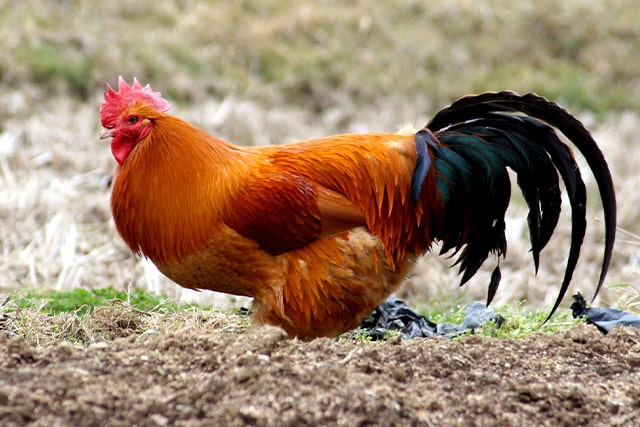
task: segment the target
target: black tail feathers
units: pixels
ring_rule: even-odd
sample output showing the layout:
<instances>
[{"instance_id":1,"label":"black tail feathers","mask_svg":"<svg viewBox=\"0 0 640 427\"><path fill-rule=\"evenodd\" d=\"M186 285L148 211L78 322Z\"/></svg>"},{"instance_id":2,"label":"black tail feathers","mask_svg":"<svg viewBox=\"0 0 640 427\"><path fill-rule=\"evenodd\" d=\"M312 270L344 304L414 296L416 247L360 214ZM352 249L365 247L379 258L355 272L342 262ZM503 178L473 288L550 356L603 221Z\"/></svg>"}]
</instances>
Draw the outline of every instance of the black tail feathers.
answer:
<instances>
[{"instance_id":1,"label":"black tail feathers","mask_svg":"<svg viewBox=\"0 0 640 427\"><path fill-rule=\"evenodd\" d=\"M558 174L562 178L572 208L572 234L567 265L558 296L549 316L555 312L565 295L577 263L586 228L586 190L577 164L570 149L558 136L556 129L572 142L584 156L598 184L604 210L605 244L603 260L596 295L603 283L611 260L616 228L616 204L612 178L602 152L582 123L558 105L534 94L518 95L512 92L497 92L464 97L440 111L415 138L425 150L431 147L438 188L445 202L446 212L438 237L443 242L442 251L461 252L456 261L459 265L463 284L473 276L489 254L504 255L507 248L504 217L510 198L510 181L507 171L507 166L517 173L517 182L529 207L528 219L534 264L537 271L540 252L548 242L557 224L560 213L561 195ZM493 299L500 280L499 265L493 272L488 294L488 303ZM417 170L413 180L421 182Z\"/></svg>"}]
</instances>

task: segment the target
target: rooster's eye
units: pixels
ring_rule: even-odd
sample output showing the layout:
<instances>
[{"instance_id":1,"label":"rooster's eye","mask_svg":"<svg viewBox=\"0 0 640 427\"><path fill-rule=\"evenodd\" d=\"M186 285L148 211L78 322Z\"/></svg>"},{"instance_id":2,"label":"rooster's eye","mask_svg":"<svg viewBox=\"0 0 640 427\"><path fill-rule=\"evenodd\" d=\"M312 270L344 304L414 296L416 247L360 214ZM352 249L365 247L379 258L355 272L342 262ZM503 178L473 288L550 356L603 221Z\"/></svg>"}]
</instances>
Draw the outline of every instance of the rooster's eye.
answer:
<instances>
[{"instance_id":1,"label":"rooster's eye","mask_svg":"<svg viewBox=\"0 0 640 427\"><path fill-rule=\"evenodd\" d=\"M128 124L134 124L138 121L138 117L136 116L132 116L130 117L129 117L127 121L128 121Z\"/></svg>"}]
</instances>

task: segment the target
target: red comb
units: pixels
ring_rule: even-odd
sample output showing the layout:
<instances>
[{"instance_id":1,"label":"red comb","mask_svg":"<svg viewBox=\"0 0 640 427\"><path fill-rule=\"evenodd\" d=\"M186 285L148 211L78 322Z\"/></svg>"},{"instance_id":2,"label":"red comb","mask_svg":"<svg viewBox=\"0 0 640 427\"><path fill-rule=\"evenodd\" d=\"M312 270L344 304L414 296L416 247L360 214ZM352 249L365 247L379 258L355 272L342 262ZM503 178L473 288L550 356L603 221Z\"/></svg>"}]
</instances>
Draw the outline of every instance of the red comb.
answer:
<instances>
[{"instance_id":1,"label":"red comb","mask_svg":"<svg viewBox=\"0 0 640 427\"><path fill-rule=\"evenodd\" d=\"M123 109L141 101L146 102L161 112L167 112L170 108L170 104L166 100L162 98L160 92L154 92L148 84L143 87L135 77L131 86L126 82L122 76L119 76L118 84L119 84L117 93L107 82L104 94L105 101L100 103L100 108L101 120L103 127L106 127L114 122Z\"/></svg>"}]
</instances>

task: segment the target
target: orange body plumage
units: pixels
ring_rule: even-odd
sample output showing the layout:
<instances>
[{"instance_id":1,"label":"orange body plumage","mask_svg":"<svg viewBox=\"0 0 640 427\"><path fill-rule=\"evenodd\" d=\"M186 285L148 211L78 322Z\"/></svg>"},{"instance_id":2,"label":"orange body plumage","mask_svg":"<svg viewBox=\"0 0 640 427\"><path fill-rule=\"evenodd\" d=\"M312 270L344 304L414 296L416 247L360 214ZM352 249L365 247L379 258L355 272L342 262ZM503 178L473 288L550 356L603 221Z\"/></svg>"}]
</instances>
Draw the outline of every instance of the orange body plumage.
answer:
<instances>
[{"instance_id":1,"label":"orange body plumage","mask_svg":"<svg viewBox=\"0 0 640 427\"><path fill-rule=\"evenodd\" d=\"M426 128L416 135L386 134L341 135L309 141L268 147L241 147L229 144L169 114L168 104L147 86L129 86L121 78L119 94L108 86L100 116L119 166L113 183L112 210L118 231L132 250L151 259L162 272L181 286L254 297L254 321L282 326L290 335L306 339L321 336L334 336L353 328L400 285L409 263L440 239L445 249L462 250L461 268L470 278L490 252L505 253L503 214L507 203L502 172L508 165L524 176L522 186L533 213L532 243L535 261L555 226L556 197L544 194L556 187L558 178L538 178L534 174L555 165L563 178L574 185L575 177L567 176L573 165L556 145L555 135L545 123L533 118L518 128L513 120L522 120L511 111L536 112L552 124L555 116L563 133L573 133L599 181L607 218L607 240L601 282L609 262L615 222L615 203L609 172L599 151L581 125L559 107L530 94L528 99L509 93L489 94L464 108L448 107L434 121L466 111L485 123L486 135L463 115L437 129ZM538 132L552 149L536 150L526 138L526 132ZM480 206L468 192L485 192L486 203L496 199L495 209ZM579 184L570 196L577 206L582 198ZM570 279L570 272L562 286L558 304ZM573 229L581 230L579 213ZM490 286L490 300L498 280ZM482 180L471 175L483 173Z\"/></svg>"}]
</instances>

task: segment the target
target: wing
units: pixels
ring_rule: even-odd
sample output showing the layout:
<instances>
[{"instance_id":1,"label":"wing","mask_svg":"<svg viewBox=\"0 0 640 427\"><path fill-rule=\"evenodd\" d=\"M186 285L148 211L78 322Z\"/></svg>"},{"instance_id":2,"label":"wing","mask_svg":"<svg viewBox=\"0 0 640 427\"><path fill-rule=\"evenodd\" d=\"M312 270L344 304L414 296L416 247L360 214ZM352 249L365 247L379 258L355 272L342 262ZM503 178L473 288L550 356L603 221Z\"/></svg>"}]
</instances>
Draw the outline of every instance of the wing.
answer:
<instances>
[{"instance_id":1,"label":"wing","mask_svg":"<svg viewBox=\"0 0 640 427\"><path fill-rule=\"evenodd\" d=\"M364 218L360 210L341 194L316 184L299 176L273 173L268 175L260 174L260 179L256 179L246 185L243 192L234 199L232 210L226 214L225 223L243 236L256 241L262 249L271 254L276 255L305 246L318 239L334 235L365 224Z\"/></svg>"}]
</instances>

